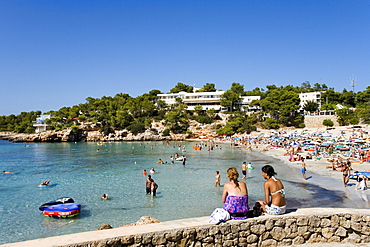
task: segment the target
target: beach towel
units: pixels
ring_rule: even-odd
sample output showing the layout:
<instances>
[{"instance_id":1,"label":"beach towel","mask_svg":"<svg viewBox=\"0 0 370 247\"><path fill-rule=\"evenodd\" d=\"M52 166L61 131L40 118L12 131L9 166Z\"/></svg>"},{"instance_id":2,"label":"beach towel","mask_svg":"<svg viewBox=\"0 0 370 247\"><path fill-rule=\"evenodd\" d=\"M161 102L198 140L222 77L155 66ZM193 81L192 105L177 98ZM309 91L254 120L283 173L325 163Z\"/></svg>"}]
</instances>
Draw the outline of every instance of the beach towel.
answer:
<instances>
[{"instance_id":1,"label":"beach towel","mask_svg":"<svg viewBox=\"0 0 370 247\"><path fill-rule=\"evenodd\" d=\"M210 217L209 223L216 224L220 224L218 223L224 222L228 220L230 220L230 214L225 209L221 208L216 208L213 212Z\"/></svg>"}]
</instances>

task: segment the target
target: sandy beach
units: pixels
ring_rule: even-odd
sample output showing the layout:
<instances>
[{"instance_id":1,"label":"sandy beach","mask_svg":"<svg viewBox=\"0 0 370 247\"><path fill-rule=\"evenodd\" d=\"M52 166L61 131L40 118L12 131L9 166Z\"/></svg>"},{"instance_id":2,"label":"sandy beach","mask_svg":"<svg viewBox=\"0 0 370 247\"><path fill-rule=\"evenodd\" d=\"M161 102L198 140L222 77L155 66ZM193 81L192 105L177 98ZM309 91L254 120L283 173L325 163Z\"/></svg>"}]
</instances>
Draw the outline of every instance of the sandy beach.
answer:
<instances>
[{"instance_id":1,"label":"sandy beach","mask_svg":"<svg viewBox=\"0 0 370 247\"><path fill-rule=\"evenodd\" d=\"M307 180L301 179L307 183L314 183L332 190L339 190L344 191L348 198L356 202L358 208L370 208L369 198L370 196L370 189L360 191L355 189L356 180L350 179L347 187L344 186L342 173L340 168L335 170L331 169L332 164L331 160L343 159L344 160L350 159L351 163L351 173L358 171L370 171L370 163L366 161L364 162L350 156L344 152L336 151L331 155L322 153L310 159L305 159ZM361 129L362 134L360 134L358 129L349 128L348 126L342 126L329 130L325 128L307 129L290 129L284 130L284 135L292 135L301 136L305 133L330 133L330 135L333 139L339 137L344 140L349 140L360 137L362 135L362 138L369 140L369 135L363 133L369 133L369 127L367 126ZM269 156L278 159L287 165L299 170L301 169L302 161L289 161L288 149L282 147L278 147L265 143L261 144L252 146L252 147ZM304 158L313 152L302 149L298 154ZM323 179L316 179L318 176L331 179L335 179L338 182L330 182ZM270 135L269 131L261 131L265 135ZM370 186L369 180L366 186Z\"/></svg>"},{"instance_id":2,"label":"sandy beach","mask_svg":"<svg viewBox=\"0 0 370 247\"><path fill-rule=\"evenodd\" d=\"M330 177L342 181L342 174L339 169L334 171L330 168L326 168L332 164L327 159L335 159L339 156L345 159L349 158L342 153L338 152L331 155L321 155L317 158L309 159L304 159L307 167L307 172L312 172L318 174L322 176ZM283 148L270 147L269 145L262 145L259 149L260 151L264 149L267 151L262 151L266 154L277 158L292 166L297 167L301 167L301 161L297 161L291 162L288 161L289 156L284 155L287 151ZM347 140L351 139L354 132L346 126L341 126L343 127L338 127L329 131L333 137L339 136L341 132L346 133L341 137ZM360 163L352 162L351 164L353 171L365 171L370 170L370 163L366 162ZM300 131L294 130L286 131L288 135L293 133L297 133L298 135L303 132L313 133L314 132L323 132L327 131L326 128L318 128L316 129L306 129ZM303 157L306 157L309 151L304 151L299 154Z\"/></svg>"}]
</instances>

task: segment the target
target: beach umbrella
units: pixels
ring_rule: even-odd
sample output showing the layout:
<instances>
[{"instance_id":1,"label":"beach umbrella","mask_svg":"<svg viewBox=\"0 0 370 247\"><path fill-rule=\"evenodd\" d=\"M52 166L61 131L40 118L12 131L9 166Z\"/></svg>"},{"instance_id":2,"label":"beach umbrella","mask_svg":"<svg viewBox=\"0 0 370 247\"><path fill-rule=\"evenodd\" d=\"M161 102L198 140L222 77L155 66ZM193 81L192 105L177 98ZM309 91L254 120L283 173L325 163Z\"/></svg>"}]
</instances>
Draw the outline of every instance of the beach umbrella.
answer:
<instances>
[{"instance_id":1,"label":"beach umbrella","mask_svg":"<svg viewBox=\"0 0 370 247\"><path fill-rule=\"evenodd\" d=\"M366 143L366 141L364 140L356 140L353 142L358 143Z\"/></svg>"}]
</instances>

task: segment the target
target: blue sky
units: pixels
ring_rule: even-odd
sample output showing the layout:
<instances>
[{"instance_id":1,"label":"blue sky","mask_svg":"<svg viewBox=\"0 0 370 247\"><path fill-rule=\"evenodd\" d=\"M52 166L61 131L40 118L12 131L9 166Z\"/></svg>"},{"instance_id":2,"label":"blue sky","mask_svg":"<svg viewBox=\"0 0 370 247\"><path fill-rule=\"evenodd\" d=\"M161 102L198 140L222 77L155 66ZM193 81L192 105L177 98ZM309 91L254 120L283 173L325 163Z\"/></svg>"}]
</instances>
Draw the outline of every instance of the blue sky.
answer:
<instances>
[{"instance_id":1,"label":"blue sky","mask_svg":"<svg viewBox=\"0 0 370 247\"><path fill-rule=\"evenodd\" d=\"M228 90L234 81L243 84L246 90L273 84L279 86L291 85L298 86L305 82L325 84L340 92L345 88L351 91L350 78L356 78L355 91L364 91L370 82L370 1L341 1L343 0L321 1L309 0L293 1L287 0L261 1L213 0L159 1L151 0L101 1L34 1L0 0L0 86L1 90L0 115L18 114L23 111L40 110L44 112L83 103L87 97L113 96L118 93L127 93L135 98L156 88L166 93L179 82L201 88L205 83L214 83L217 89Z\"/></svg>"}]
</instances>

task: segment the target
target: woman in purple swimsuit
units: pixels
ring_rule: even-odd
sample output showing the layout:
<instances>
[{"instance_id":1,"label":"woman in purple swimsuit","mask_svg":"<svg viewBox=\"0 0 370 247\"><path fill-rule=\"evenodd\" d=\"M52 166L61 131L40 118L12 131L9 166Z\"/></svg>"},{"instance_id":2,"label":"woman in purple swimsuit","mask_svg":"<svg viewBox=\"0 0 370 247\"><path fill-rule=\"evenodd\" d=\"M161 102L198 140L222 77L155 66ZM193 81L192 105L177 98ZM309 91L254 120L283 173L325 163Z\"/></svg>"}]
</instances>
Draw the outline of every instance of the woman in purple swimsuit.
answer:
<instances>
[{"instance_id":1,"label":"woman in purple swimsuit","mask_svg":"<svg viewBox=\"0 0 370 247\"><path fill-rule=\"evenodd\" d=\"M231 218L235 220L239 220L246 219L249 210L248 201L248 192L247 188L246 183L238 181L239 174L236 168L232 167L227 170L227 178L231 181L224 184L224 188L222 196L222 202L224 202L224 209L230 213Z\"/></svg>"}]
</instances>

